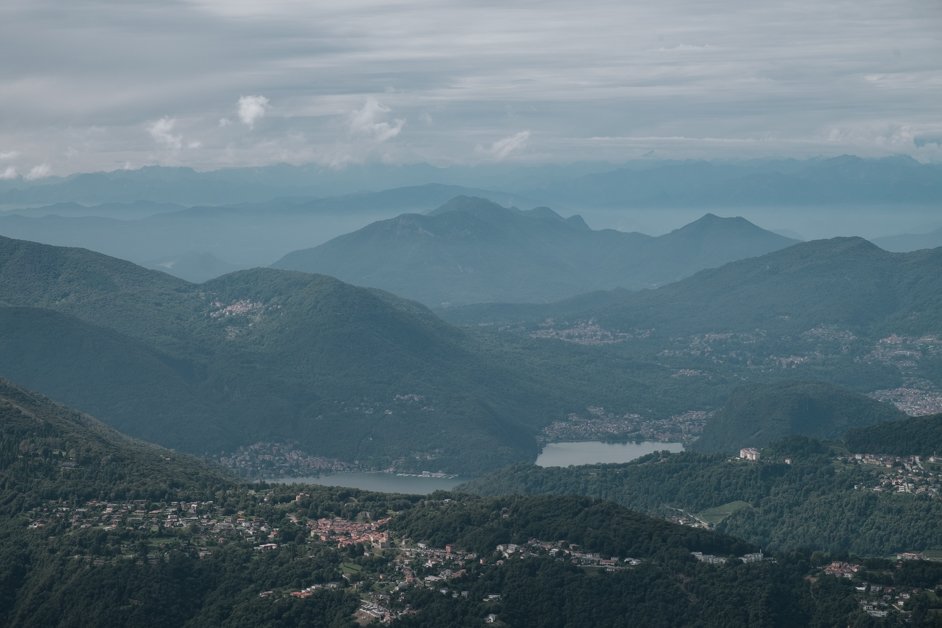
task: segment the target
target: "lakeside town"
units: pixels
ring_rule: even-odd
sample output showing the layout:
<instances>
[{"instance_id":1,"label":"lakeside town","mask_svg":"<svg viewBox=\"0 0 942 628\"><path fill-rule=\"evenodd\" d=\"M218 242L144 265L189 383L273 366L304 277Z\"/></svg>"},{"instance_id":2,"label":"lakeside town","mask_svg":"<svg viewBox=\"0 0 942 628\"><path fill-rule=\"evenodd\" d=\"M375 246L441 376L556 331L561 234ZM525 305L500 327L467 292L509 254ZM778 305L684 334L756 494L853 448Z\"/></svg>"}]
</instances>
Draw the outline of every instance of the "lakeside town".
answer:
<instances>
[{"instance_id":1,"label":"lakeside town","mask_svg":"<svg viewBox=\"0 0 942 628\"><path fill-rule=\"evenodd\" d=\"M688 445L701 435L707 420L714 414L704 410L691 410L660 419L645 418L635 413L618 414L600 406L589 406L584 413L570 413L565 420L555 421L544 427L537 439L541 445L553 442L599 440L607 441L620 440L642 440L662 442L678 442Z\"/></svg>"}]
</instances>

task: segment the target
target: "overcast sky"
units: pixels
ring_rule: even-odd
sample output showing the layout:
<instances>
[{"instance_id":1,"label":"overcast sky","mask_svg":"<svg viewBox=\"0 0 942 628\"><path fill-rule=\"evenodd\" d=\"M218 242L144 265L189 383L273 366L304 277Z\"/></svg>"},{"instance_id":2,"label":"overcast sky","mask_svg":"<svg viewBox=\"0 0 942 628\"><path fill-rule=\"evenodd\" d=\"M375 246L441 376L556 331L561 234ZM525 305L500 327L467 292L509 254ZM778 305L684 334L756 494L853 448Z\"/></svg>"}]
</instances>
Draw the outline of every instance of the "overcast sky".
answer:
<instances>
[{"instance_id":1,"label":"overcast sky","mask_svg":"<svg viewBox=\"0 0 942 628\"><path fill-rule=\"evenodd\" d=\"M0 4L0 177L7 178L162 164L203 168L281 162L342 165L369 160L444 164L519 161L627 160L653 154L663 158L907 154L925 161L942 161L942 3L938 0L663 0L643 3L626 0L539 1L205 0L3 0Z\"/></svg>"}]
</instances>

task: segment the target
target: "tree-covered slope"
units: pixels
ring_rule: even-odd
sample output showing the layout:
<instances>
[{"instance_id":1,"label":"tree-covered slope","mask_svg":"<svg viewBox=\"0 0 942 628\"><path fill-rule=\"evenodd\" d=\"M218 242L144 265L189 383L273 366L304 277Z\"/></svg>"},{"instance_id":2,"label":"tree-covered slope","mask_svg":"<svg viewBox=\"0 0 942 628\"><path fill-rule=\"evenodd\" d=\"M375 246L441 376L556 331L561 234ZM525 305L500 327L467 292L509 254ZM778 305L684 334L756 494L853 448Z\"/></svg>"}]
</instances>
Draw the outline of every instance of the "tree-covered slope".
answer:
<instances>
[{"instance_id":1,"label":"tree-covered slope","mask_svg":"<svg viewBox=\"0 0 942 628\"><path fill-rule=\"evenodd\" d=\"M46 308L73 315L92 323L109 327L130 336L183 347L189 342L190 320L199 315L202 299L193 285L158 271L148 270L131 263L84 249L51 246L0 236L0 305Z\"/></svg>"},{"instance_id":2,"label":"tree-covered slope","mask_svg":"<svg viewBox=\"0 0 942 628\"><path fill-rule=\"evenodd\" d=\"M201 382L205 376L205 365L188 359L175 358L140 340L136 340L111 329L85 322L73 316L47 309L19 307L0 307L0 374L5 377L100 418L116 429L165 446L188 449L191 442L215 443L220 447L233 445L231 427L203 391Z\"/></svg>"},{"instance_id":3,"label":"tree-covered slope","mask_svg":"<svg viewBox=\"0 0 942 628\"><path fill-rule=\"evenodd\" d=\"M851 430L845 436L845 443L853 452L884 453L900 456L923 456L942 455L942 414L928 416L907 418Z\"/></svg>"},{"instance_id":4,"label":"tree-covered slope","mask_svg":"<svg viewBox=\"0 0 942 628\"><path fill-rule=\"evenodd\" d=\"M942 515L942 500L928 493L902 494L882 489L881 479L886 467L848 460L846 454L809 439L794 439L763 448L759 462L748 462L723 455L686 452L677 454L655 453L627 464L574 466L566 468L542 468L530 465L518 465L482 476L459 488L483 495L580 495L611 501L634 510L702 525L707 522L719 531L777 551L802 547L835 552L853 552L865 555L885 555L901 551L942 549L942 531L936 523Z\"/></svg>"},{"instance_id":5,"label":"tree-covered slope","mask_svg":"<svg viewBox=\"0 0 942 628\"><path fill-rule=\"evenodd\" d=\"M330 274L352 283L382 288L432 305L503 301L540 302L568 297L592 289L621 287L642 288L673 281L701 269L783 248L795 241L761 229L741 218L720 218L712 214L660 238L611 230L592 231L578 215L565 219L546 207L525 211L501 206L482 198L457 197L428 214L407 214L375 223L311 249L293 252L277 262L275 267Z\"/></svg>"},{"instance_id":6,"label":"tree-covered slope","mask_svg":"<svg viewBox=\"0 0 942 628\"><path fill-rule=\"evenodd\" d=\"M478 306L443 313L449 320L466 323L500 321L538 321L550 317L574 320L590 318L611 329L651 328L658 334L764 330L776 334L803 331L821 324L837 325L856 330L922 333L938 330L942 314L942 248L902 254L887 252L860 238L836 238L802 243L763 256L736 261L654 290L597 292L546 306Z\"/></svg>"},{"instance_id":7,"label":"tree-covered slope","mask_svg":"<svg viewBox=\"0 0 942 628\"><path fill-rule=\"evenodd\" d=\"M821 439L832 439L840 437L850 429L898 419L905 415L892 407L851 391L823 382L794 381L770 384L748 384L735 389L727 401L707 423L702 435L692 446L696 451L733 453L743 447L761 447L790 436L804 436Z\"/></svg>"},{"instance_id":8,"label":"tree-covered slope","mask_svg":"<svg viewBox=\"0 0 942 628\"><path fill-rule=\"evenodd\" d=\"M218 488L234 485L233 480L225 472L188 456L128 438L87 415L79 413L8 381L0 379L0 457L2 508L9 516L25 508L30 500L92 498L134 499L175 491L208 494Z\"/></svg>"}]
</instances>

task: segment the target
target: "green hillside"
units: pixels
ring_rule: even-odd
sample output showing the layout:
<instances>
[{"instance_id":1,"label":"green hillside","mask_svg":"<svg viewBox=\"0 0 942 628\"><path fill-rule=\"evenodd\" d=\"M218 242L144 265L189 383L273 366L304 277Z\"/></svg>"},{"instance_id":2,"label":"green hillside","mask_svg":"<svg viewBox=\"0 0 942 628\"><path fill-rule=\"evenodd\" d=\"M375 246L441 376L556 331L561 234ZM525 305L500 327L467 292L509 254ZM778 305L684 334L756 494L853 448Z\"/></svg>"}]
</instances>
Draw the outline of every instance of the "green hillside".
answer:
<instances>
[{"instance_id":1,"label":"green hillside","mask_svg":"<svg viewBox=\"0 0 942 628\"><path fill-rule=\"evenodd\" d=\"M707 423L702 435L692 446L697 451L734 453L743 447L761 447L790 436L804 436L821 439L837 439L850 429L898 419L905 416L894 408L845 389L821 382L800 381L760 385L754 384L741 386L732 393L729 399Z\"/></svg>"},{"instance_id":2,"label":"green hillside","mask_svg":"<svg viewBox=\"0 0 942 628\"><path fill-rule=\"evenodd\" d=\"M0 467L3 479L0 491L3 496L1 507L8 517L27 507L31 500L93 498L139 499L171 492L204 494L233 485L233 479L221 470L193 458L126 437L89 416L72 410L6 380L0 380Z\"/></svg>"},{"instance_id":3,"label":"green hillside","mask_svg":"<svg viewBox=\"0 0 942 628\"><path fill-rule=\"evenodd\" d=\"M912 417L851 430L846 435L844 440L848 448L855 452L884 453L900 456L925 456L942 455L942 413L930 416Z\"/></svg>"},{"instance_id":4,"label":"green hillside","mask_svg":"<svg viewBox=\"0 0 942 628\"><path fill-rule=\"evenodd\" d=\"M16 378L63 401L89 411L133 435L197 453L218 453L258 442L292 442L310 454L360 462L381 468L469 471L493 467L536 455L535 433L551 413L564 411L566 403L551 384L517 366L492 361L479 340L444 323L422 306L379 291L356 288L329 277L269 269L243 271L197 286L96 253L1 239L0 301L7 324L0 326L0 346L10 349L0 357L0 374Z\"/></svg>"},{"instance_id":5,"label":"green hillside","mask_svg":"<svg viewBox=\"0 0 942 628\"><path fill-rule=\"evenodd\" d=\"M887 468L849 459L846 452L809 439L791 439L763 448L758 463L720 455L688 452L652 454L627 464L592 465L552 468L518 465L477 478L459 489L482 495L579 495L615 502L633 510L695 524L712 523L715 529L774 551L800 547L826 551L882 556L901 551L942 549L942 531L937 524L942 514L942 503L936 494L887 491L881 482Z\"/></svg>"}]
</instances>

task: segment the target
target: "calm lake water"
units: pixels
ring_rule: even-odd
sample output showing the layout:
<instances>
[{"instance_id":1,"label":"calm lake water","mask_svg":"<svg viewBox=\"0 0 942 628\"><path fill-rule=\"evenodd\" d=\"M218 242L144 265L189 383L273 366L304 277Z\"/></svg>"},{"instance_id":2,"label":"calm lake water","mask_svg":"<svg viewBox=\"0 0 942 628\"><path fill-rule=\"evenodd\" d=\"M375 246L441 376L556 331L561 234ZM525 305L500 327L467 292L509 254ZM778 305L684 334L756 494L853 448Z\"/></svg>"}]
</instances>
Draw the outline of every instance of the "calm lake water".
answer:
<instances>
[{"instance_id":1,"label":"calm lake water","mask_svg":"<svg viewBox=\"0 0 942 628\"><path fill-rule=\"evenodd\" d=\"M596 441L552 443L546 446L535 461L538 466L549 467L603 463L616 463L627 462L652 452L664 450L678 452L683 450L683 444L644 441L635 443L608 443ZM406 476L377 472L342 472L332 474L310 477L283 478L269 481L284 484L295 483L345 487L378 492L423 495L439 490L450 490L465 482L468 478L437 478Z\"/></svg>"},{"instance_id":2,"label":"calm lake water","mask_svg":"<svg viewBox=\"0 0 942 628\"><path fill-rule=\"evenodd\" d=\"M547 444L536 460L536 465L543 467L564 467L572 465L581 465L603 463L624 463L656 451L680 452L684 449L682 443L671 443L647 441L623 443L609 443L597 441L585 441L581 442L564 442Z\"/></svg>"},{"instance_id":3,"label":"calm lake water","mask_svg":"<svg viewBox=\"0 0 942 628\"><path fill-rule=\"evenodd\" d=\"M286 478L272 481L280 483L291 483L314 484L325 486L337 486L378 492L423 495L439 490L449 490L466 481L466 478L433 478L409 476L401 476L393 474L376 472L343 472L333 474L310 477Z\"/></svg>"}]
</instances>

